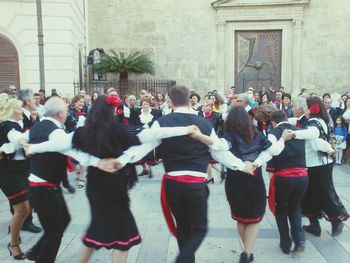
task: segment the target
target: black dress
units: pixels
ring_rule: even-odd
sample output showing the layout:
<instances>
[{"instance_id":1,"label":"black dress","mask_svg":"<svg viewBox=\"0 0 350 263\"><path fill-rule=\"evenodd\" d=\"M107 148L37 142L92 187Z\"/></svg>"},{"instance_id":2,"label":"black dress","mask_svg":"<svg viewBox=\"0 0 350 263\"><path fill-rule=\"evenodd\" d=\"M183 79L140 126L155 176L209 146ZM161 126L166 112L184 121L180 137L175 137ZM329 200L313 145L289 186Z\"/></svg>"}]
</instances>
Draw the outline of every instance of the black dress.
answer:
<instances>
[{"instance_id":1,"label":"black dress","mask_svg":"<svg viewBox=\"0 0 350 263\"><path fill-rule=\"evenodd\" d=\"M257 223L261 221L265 212L266 202L266 190L262 175L262 171L259 167L253 176L240 171L237 171L228 169L225 184L225 191L231 210L231 217L238 222L247 223ZM232 144L231 152L243 161L254 161L262 151L267 149L271 144L262 133L258 133L254 141L248 145L238 136L233 137L229 134L225 134L225 138Z\"/></svg>"},{"instance_id":2,"label":"black dress","mask_svg":"<svg viewBox=\"0 0 350 263\"><path fill-rule=\"evenodd\" d=\"M27 159L19 160L15 160L15 153L11 154L3 154L0 163L0 187L12 206L23 202L27 200L28 186L29 164ZM10 131L14 129L20 132L24 132L20 125L16 122L6 121L0 124L0 145L2 145L9 142L7 136ZM16 151L24 151L20 149ZM22 155L25 153L19 153Z\"/></svg>"},{"instance_id":3,"label":"black dress","mask_svg":"<svg viewBox=\"0 0 350 263\"><path fill-rule=\"evenodd\" d=\"M130 177L130 167L128 165L116 173L112 174L102 171L94 167L88 167L87 182L86 191L90 206L91 212L91 222L83 239L83 243L87 246L97 249L104 247L108 249L116 249L124 251L141 242L141 238L137 228L136 223L129 207L129 203L128 190L134 182ZM117 158L125 150L130 146L139 143L135 136L136 130L115 121L114 131L110 139L110 144L109 149L103 154L97 157L102 158L112 157ZM83 140L85 140L81 134L82 129L78 128L73 137L73 146L84 151L81 146Z\"/></svg>"}]
</instances>

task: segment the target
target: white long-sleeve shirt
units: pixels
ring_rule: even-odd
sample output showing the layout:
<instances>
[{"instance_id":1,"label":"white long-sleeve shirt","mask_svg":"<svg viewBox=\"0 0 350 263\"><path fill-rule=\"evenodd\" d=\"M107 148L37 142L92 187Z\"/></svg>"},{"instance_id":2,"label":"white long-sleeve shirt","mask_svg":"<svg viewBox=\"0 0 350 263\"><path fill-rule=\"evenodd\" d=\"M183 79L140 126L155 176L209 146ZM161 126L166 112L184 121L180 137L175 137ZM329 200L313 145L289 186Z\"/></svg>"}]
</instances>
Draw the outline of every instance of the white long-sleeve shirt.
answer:
<instances>
[{"instance_id":1,"label":"white long-sleeve shirt","mask_svg":"<svg viewBox=\"0 0 350 263\"><path fill-rule=\"evenodd\" d=\"M320 133L317 127L310 126L306 129L300 130L295 131L296 139L303 139L306 141L305 144L306 167L314 167L324 165L333 162L331 158L324 157L323 155L320 159L319 151L327 153L331 152L333 149L331 145L326 141L320 138L319 139ZM309 120L315 120L319 121L323 128L326 133L328 131L326 123L322 119L318 118L312 118Z\"/></svg>"}]
</instances>

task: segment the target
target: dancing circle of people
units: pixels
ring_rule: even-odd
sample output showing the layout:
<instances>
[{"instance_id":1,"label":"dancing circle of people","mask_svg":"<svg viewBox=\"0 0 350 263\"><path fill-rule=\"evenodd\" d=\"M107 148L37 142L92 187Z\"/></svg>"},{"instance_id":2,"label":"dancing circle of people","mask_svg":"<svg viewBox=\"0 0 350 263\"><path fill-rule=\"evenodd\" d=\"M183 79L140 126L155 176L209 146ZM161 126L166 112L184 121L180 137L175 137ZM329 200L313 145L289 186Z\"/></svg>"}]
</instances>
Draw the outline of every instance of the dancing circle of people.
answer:
<instances>
[{"instance_id":1,"label":"dancing circle of people","mask_svg":"<svg viewBox=\"0 0 350 263\"><path fill-rule=\"evenodd\" d=\"M102 248L113 249L112 262L127 262L129 248L141 243L141 236L129 207L128 190L134 186L139 176L153 177L152 166L162 160L165 171L161 183L161 207L170 233L176 237L179 249L175 262L195 262L195 253L205 238L208 228L207 214L208 210L209 183L214 183L212 168L219 172L230 208L230 215L237 223L237 229L244 248L238 262L245 263L254 261L253 251L267 203L275 217L280 239L278 246L284 254L304 252L305 248L305 231L317 237L321 236L320 218L324 218L331 223L332 236L339 236L349 216L334 188L332 176L334 164L342 164L343 152L347 147L348 122L350 118L350 98L346 95L342 96L339 108L331 108L331 95L325 94L322 99L316 96L309 96L305 89L294 101L283 89L268 93L264 87L259 93L250 87L246 93L238 94L231 88L227 103L214 91L207 94L202 105L200 95L182 86L174 86L165 97L161 92L154 97L145 91L139 100L133 95L127 95L123 101L115 88L109 88L105 96L95 92L90 96L83 90L68 103L67 97L55 94L46 100L43 90L33 94L31 90L19 90L0 94L0 188L9 201L12 214L9 230L11 238L7 248L14 259L48 263L55 261L64 233L71 219L60 184L72 194L77 190L68 180L67 173L77 170L78 188L85 187L92 218L83 239L83 247L78 263L88 262L94 251ZM32 224L32 212L36 212L44 233L34 246L25 253L21 250L20 229L38 233L42 229ZM270 187L266 192L262 168L264 164L270 176ZM302 215L308 217L310 224L302 227ZM142 165L141 174L136 173L135 165Z\"/></svg>"}]
</instances>

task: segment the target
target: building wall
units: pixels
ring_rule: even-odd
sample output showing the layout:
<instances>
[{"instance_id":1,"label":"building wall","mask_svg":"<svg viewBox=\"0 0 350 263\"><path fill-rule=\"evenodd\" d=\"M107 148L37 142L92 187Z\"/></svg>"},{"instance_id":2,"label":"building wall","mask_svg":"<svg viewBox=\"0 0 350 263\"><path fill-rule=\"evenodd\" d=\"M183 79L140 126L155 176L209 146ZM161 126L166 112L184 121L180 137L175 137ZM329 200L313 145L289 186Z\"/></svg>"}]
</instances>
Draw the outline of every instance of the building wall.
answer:
<instances>
[{"instance_id":1,"label":"building wall","mask_svg":"<svg viewBox=\"0 0 350 263\"><path fill-rule=\"evenodd\" d=\"M156 77L163 79L175 79L177 83L186 85L191 88L207 90L215 88L216 37L215 11L208 0L185 0L169 1L161 0L145 1L141 0L129 1L93 0L88 2L89 6L89 48L95 48L114 49L124 51L142 50L150 54L156 65Z\"/></svg>"},{"instance_id":2,"label":"building wall","mask_svg":"<svg viewBox=\"0 0 350 263\"><path fill-rule=\"evenodd\" d=\"M329 1L327 0L312 0L309 6L305 9L303 30L302 57L302 84L304 87L319 93L331 90L333 92L344 93L350 91L350 32L350 1L346 0Z\"/></svg>"},{"instance_id":3,"label":"building wall","mask_svg":"<svg viewBox=\"0 0 350 263\"><path fill-rule=\"evenodd\" d=\"M212 0L181 0L175 1L155 0L151 1L137 0L132 1L120 0L88 0L89 10L88 16L89 30L89 45L91 49L98 47L107 50L112 48L123 51L142 50L149 53L155 62L157 78L172 79L191 88L204 92L215 88L216 80L216 59L217 53L216 30L216 12L211 6ZM349 26L350 12L350 1L346 0L331 1L327 0L311 0L309 6L305 8L302 40L301 61L301 86L320 93L324 91L341 92L345 91L344 86L350 86L350 76L348 69L350 65L350 50L347 46L350 42Z\"/></svg>"},{"instance_id":4,"label":"building wall","mask_svg":"<svg viewBox=\"0 0 350 263\"><path fill-rule=\"evenodd\" d=\"M79 79L79 61L78 56L80 47L85 57L85 29L84 6L84 0L42 0L43 25L44 33L45 72L46 84L46 90L49 95L52 88L62 93L73 93L73 81ZM30 0L8 1L0 0L0 32L12 40L18 51L20 68L21 88L30 88L36 91L40 88L39 79L39 69L38 46L37 30L36 1Z\"/></svg>"}]
</instances>

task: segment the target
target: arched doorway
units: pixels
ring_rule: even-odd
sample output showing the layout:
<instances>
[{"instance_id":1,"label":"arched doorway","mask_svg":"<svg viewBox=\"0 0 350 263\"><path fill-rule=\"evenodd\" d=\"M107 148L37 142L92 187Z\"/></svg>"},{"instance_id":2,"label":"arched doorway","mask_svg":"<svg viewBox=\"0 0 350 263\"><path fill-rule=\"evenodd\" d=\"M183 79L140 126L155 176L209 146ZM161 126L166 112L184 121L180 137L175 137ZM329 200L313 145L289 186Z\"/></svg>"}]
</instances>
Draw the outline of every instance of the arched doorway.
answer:
<instances>
[{"instance_id":1,"label":"arched doorway","mask_svg":"<svg viewBox=\"0 0 350 263\"><path fill-rule=\"evenodd\" d=\"M17 50L13 43L4 35L0 34L0 92L2 91L10 85L14 85L18 88L20 88L20 84L19 63Z\"/></svg>"}]
</instances>

